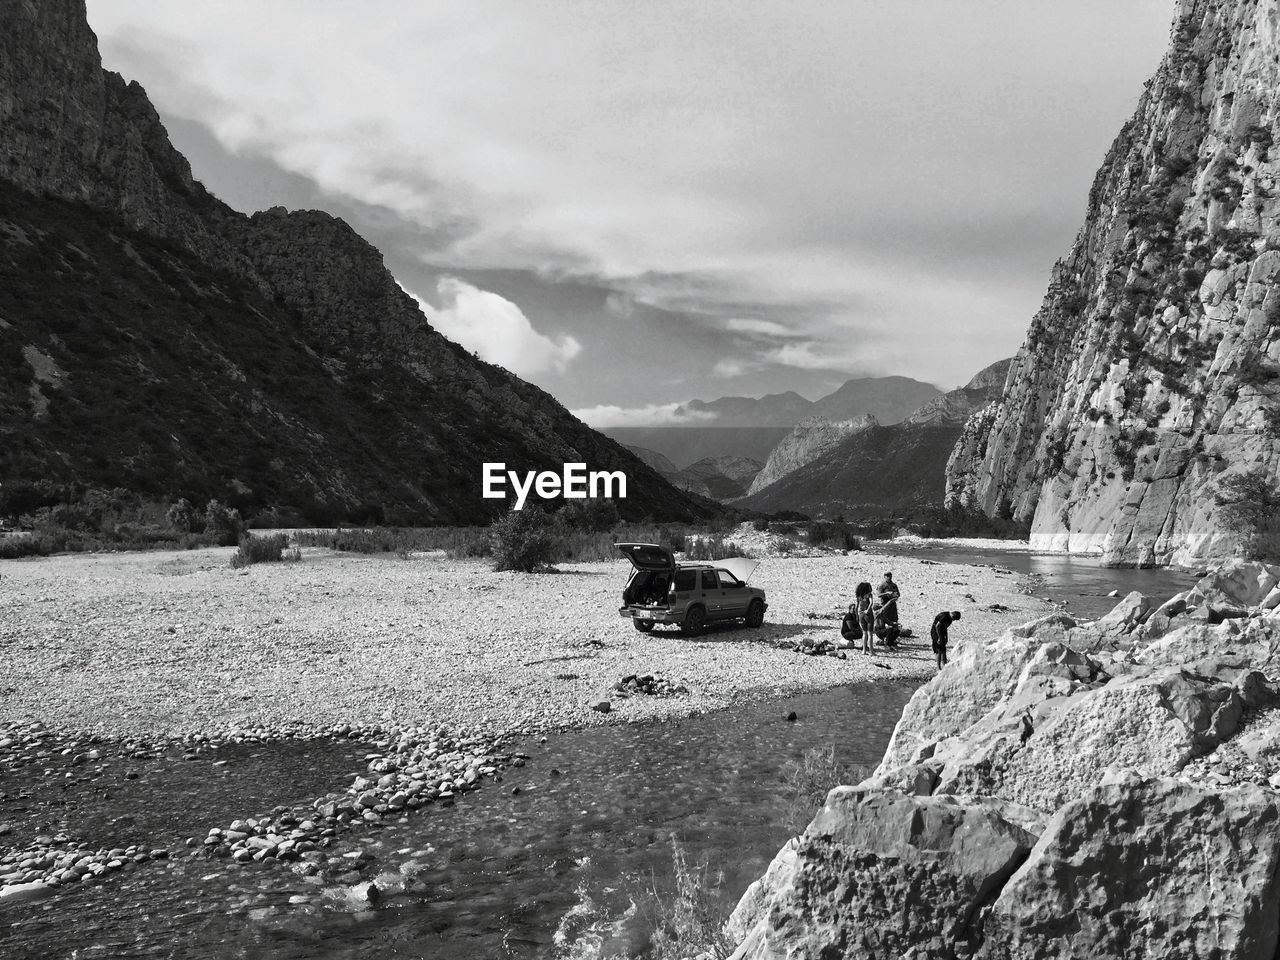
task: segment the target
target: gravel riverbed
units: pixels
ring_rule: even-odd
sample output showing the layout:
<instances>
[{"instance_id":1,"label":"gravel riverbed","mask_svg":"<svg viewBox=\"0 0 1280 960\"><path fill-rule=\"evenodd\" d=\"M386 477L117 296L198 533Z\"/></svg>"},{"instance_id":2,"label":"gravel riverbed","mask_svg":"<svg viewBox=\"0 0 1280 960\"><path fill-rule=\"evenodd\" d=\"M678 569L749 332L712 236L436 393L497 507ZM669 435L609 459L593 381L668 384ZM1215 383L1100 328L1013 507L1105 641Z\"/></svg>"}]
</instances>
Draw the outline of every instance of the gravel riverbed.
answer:
<instances>
[{"instance_id":1,"label":"gravel riverbed","mask_svg":"<svg viewBox=\"0 0 1280 960\"><path fill-rule=\"evenodd\" d=\"M0 723L39 721L54 730L118 737L210 736L247 728L331 727L337 724L481 725L487 730L513 732L672 717L723 707L743 698L779 695L890 676L923 680L935 670L926 635L933 613L946 608L965 612L954 637L991 634L1049 611L1051 606L1020 591L1013 573L865 553L764 559L752 583L767 590L769 609L763 629L716 625L696 640L665 629L642 635L616 613L629 568L625 561L563 565L555 574L494 573L483 561L342 555L321 549L304 549L302 561L231 569L229 548L183 552L73 555L0 564L0 645L8 668L0 681ZM866 656L851 650L845 660L796 654L794 643L838 636L839 616L859 580L877 581L884 570L893 569L903 592L902 621L918 635L897 651ZM689 693L617 696L617 681L632 674L653 675ZM590 708L611 698L608 715Z\"/></svg>"}]
</instances>

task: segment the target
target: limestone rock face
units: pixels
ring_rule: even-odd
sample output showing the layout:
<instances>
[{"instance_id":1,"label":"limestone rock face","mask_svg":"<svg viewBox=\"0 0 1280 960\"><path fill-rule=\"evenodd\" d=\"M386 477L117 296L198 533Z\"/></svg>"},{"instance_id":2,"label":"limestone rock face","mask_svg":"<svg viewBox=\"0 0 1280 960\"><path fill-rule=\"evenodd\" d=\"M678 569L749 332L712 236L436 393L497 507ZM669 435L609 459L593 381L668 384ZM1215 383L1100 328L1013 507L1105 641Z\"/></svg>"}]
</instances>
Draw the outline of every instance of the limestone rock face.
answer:
<instances>
[{"instance_id":1,"label":"limestone rock face","mask_svg":"<svg viewBox=\"0 0 1280 960\"><path fill-rule=\"evenodd\" d=\"M995 640L962 640L952 660L907 705L880 766L862 784L832 790L822 811L743 900L731 926L741 960L835 956L972 957L1026 960L1075 957L1274 958L1280 917L1280 661L1280 606L1270 607L1280 567L1235 560L1206 575L1190 590L1163 603L1134 592L1094 623L1055 614L1007 631Z\"/></svg>"},{"instance_id":2,"label":"limestone rock face","mask_svg":"<svg viewBox=\"0 0 1280 960\"><path fill-rule=\"evenodd\" d=\"M1251 786L1214 792L1176 779L1143 779L1130 774L1091 789L1056 811L1029 856L1001 891L984 923L984 944L977 956L991 960L1042 960L1093 957L1195 958L1213 956L1255 960L1272 960L1276 951L1280 904L1276 873L1280 851L1280 813L1275 792Z\"/></svg>"},{"instance_id":3,"label":"limestone rock face","mask_svg":"<svg viewBox=\"0 0 1280 960\"><path fill-rule=\"evenodd\" d=\"M745 939L732 957L796 960L846 956L896 960L920 949L918 956L954 956L955 946L979 943L980 930L975 921L991 896L1024 860L1036 839L1026 825L1043 826L1036 814L999 801L960 802L948 797L915 797L893 792L866 792L853 787L833 789L822 809L788 858L770 870L768 896L744 900L730 923L730 930L746 930Z\"/></svg>"},{"instance_id":4,"label":"limestone rock face","mask_svg":"<svg viewBox=\"0 0 1280 960\"><path fill-rule=\"evenodd\" d=\"M1219 498L1224 479L1240 473L1280 476L1280 262L1280 148L1275 147L1280 64L1275 1L1185 0L1179 4L1168 53L1109 152L1090 194L1086 221L1070 253L1054 267L1046 296L1011 367L1002 399L970 419L947 464L947 501L1029 521L1038 548L1101 553L1108 562L1130 565L1193 564L1234 555L1242 539L1225 525Z\"/></svg>"},{"instance_id":5,"label":"limestone rock face","mask_svg":"<svg viewBox=\"0 0 1280 960\"><path fill-rule=\"evenodd\" d=\"M752 480L747 494L755 494L784 476L817 459L840 444L846 437L879 425L873 416L868 414L857 418L833 421L821 416L812 416L801 420L770 454L767 461Z\"/></svg>"}]
</instances>

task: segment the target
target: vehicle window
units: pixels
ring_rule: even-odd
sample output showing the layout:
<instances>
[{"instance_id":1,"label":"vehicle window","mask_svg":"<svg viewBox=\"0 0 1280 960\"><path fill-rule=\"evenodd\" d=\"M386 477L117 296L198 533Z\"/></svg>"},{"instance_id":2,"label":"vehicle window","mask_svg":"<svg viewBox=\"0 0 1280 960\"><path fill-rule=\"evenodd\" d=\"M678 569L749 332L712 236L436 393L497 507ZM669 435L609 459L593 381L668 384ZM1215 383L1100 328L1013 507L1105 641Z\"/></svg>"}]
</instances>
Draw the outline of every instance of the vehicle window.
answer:
<instances>
[{"instance_id":1,"label":"vehicle window","mask_svg":"<svg viewBox=\"0 0 1280 960\"><path fill-rule=\"evenodd\" d=\"M675 575L674 582L674 589L678 592L691 591L696 589L697 579L697 571L693 570L678 570Z\"/></svg>"},{"instance_id":2,"label":"vehicle window","mask_svg":"<svg viewBox=\"0 0 1280 960\"><path fill-rule=\"evenodd\" d=\"M701 573L702 589L707 590L713 590L718 589L718 584L715 571L706 570Z\"/></svg>"},{"instance_id":3,"label":"vehicle window","mask_svg":"<svg viewBox=\"0 0 1280 960\"><path fill-rule=\"evenodd\" d=\"M729 589L738 588L742 586L741 582L729 572L724 570L718 570L717 572L721 589Z\"/></svg>"}]
</instances>

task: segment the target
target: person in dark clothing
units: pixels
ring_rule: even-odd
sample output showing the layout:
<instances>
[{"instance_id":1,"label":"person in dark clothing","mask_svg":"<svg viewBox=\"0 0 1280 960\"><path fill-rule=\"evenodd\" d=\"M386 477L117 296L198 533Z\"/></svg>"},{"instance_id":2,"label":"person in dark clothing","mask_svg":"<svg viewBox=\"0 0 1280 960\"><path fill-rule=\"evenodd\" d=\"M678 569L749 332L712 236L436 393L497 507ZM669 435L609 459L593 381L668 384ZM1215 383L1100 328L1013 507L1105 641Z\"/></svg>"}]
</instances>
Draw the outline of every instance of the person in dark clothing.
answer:
<instances>
[{"instance_id":1,"label":"person in dark clothing","mask_svg":"<svg viewBox=\"0 0 1280 960\"><path fill-rule=\"evenodd\" d=\"M940 671L947 662L947 648L949 640L948 632L951 624L961 619L961 611L943 611L936 616L932 624L931 631L932 650L936 654L937 666Z\"/></svg>"},{"instance_id":2,"label":"person in dark clothing","mask_svg":"<svg viewBox=\"0 0 1280 960\"><path fill-rule=\"evenodd\" d=\"M876 600L875 611L877 623L877 633L883 636L883 631L898 624L899 619L898 608L898 601L900 597L900 590L894 580L891 572L886 572L883 579L876 589Z\"/></svg>"}]
</instances>

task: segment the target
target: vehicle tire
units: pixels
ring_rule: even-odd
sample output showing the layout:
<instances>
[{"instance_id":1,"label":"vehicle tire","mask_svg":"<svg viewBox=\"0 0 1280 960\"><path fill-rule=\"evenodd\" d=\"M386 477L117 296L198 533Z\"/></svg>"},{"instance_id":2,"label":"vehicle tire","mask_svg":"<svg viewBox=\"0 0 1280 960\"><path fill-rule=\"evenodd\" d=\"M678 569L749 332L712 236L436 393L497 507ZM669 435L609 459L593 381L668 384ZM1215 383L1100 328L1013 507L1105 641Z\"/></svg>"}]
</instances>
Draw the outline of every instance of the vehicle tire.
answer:
<instances>
[{"instance_id":1,"label":"vehicle tire","mask_svg":"<svg viewBox=\"0 0 1280 960\"><path fill-rule=\"evenodd\" d=\"M758 599L754 599L749 605L745 620L746 626L753 628L758 628L763 625L765 610L764 603Z\"/></svg>"},{"instance_id":2,"label":"vehicle tire","mask_svg":"<svg viewBox=\"0 0 1280 960\"><path fill-rule=\"evenodd\" d=\"M633 625L636 630L645 633L651 632L655 626L654 621L648 620L633 619Z\"/></svg>"},{"instance_id":3,"label":"vehicle tire","mask_svg":"<svg viewBox=\"0 0 1280 960\"><path fill-rule=\"evenodd\" d=\"M695 605L688 610L681 627L682 633L689 636L697 636L701 634L705 626L706 618L706 614L704 608Z\"/></svg>"}]
</instances>

